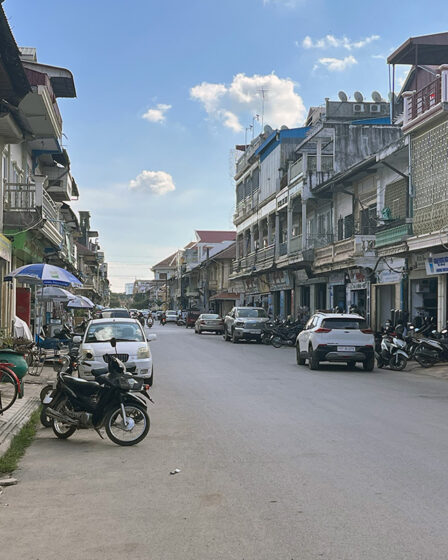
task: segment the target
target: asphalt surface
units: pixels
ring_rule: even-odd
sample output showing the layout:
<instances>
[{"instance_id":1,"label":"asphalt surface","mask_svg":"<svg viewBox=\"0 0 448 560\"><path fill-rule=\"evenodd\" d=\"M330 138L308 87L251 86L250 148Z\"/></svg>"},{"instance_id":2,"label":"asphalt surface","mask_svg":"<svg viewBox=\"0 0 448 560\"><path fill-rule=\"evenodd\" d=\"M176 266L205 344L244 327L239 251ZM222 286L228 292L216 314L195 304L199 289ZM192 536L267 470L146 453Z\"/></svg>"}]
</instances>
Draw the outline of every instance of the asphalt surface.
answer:
<instances>
[{"instance_id":1,"label":"asphalt surface","mask_svg":"<svg viewBox=\"0 0 448 560\"><path fill-rule=\"evenodd\" d=\"M295 365L294 348L275 349L250 343L232 344L215 335L197 335L183 327L157 325L150 331L159 334L152 346L155 363L155 384L152 394L156 404L150 408L152 424L149 436L138 446L123 449L89 431L79 431L67 441L58 441L49 430L40 430L16 474L21 482L0 494L1 558L42 559L234 560L306 560L311 559L352 560L440 560L448 557L448 381L403 372L348 370L342 366L325 367L316 372ZM177 467L179 474L169 475Z\"/></svg>"}]
</instances>

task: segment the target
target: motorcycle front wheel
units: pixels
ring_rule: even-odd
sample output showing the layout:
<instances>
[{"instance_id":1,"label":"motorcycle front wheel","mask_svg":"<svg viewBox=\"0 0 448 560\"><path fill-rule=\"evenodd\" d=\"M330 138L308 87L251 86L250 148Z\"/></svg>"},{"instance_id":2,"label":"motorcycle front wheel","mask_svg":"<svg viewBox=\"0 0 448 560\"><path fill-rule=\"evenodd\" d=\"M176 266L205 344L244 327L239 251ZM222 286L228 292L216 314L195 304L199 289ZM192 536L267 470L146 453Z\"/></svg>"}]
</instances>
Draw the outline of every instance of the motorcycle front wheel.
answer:
<instances>
[{"instance_id":1,"label":"motorcycle front wheel","mask_svg":"<svg viewBox=\"0 0 448 560\"><path fill-rule=\"evenodd\" d=\"M271 344L276 348L280 348L282 345L282 341L280 337L276 336L273 336L271 340Z\"/></svg>"},{"instance_id":2,"label":"motorcycle front wheel","mask_svg":"<svg viewBox=\"0 0 448 560\"><path fill-rule=\"evenodd\" d=\"M125 446L129 446L137 444L145 438L149 431L150 425L150 421L149 416L144 408L136 404L126 404L125 411L127 423L125 424L122 412L121 406L116 407L108 412L105 418L104 425L107 435L111 441L118 445Z\"/></svg>"},{"instance_id":3,"label":"motorcycle front wheel","mask_svg":"<svg viewBox=\"0 0 448 560\"><path fill-rule=\"evenodd\" d=\"M405 368L407 364L407 360L404 356L400 354L397 354L391 358L390 367L392 370L397 371L401 371Z\"/></svg>"}]
</instances>

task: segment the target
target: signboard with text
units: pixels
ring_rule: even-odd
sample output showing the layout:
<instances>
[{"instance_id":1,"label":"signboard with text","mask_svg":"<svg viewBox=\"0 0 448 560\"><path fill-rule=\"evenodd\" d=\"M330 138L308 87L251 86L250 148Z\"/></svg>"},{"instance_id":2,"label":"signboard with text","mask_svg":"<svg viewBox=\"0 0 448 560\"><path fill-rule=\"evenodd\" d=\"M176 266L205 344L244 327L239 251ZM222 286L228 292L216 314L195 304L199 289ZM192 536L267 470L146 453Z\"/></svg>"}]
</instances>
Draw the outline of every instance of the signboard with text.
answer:
<instances>
[{"instance_id":1,"label":"signboard with text","mask_svg":"<svg viewBox=\"0 0 448 560\"><path fill-rule=\"evenodd\" d=\"M426 273L429 275L445 274L448 273L448 253L439 253L441 254L436 254L426 258L426 263L425 261L426 269Z\"/></svg>"}]
</instances>

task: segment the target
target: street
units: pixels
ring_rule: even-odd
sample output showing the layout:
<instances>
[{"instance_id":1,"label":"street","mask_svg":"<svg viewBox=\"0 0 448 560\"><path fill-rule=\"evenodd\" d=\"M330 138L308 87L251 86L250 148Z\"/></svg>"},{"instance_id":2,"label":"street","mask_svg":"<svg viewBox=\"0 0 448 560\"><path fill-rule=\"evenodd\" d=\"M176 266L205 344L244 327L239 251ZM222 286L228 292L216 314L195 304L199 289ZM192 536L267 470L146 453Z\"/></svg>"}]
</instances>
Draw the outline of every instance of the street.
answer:
<instances>
[{"instance_id":1,"label":"street","mask_svg":"<svg viewBox=\"0 0 448 560\"><path fill-rule=\"evenodd\" d=\"M156 404L148 406L152 423L148 438L135 447L121 448L91 431L79 431L67 441L56 440L51 429L41 429L16 474L20 484L6 489L0 497L2 558L51 559L252 560L306 560L311 559L352 560L439 560L447 557L448 479L448 382L407 372L347 370L344 366L323 366L316 373L295 364L295 351L291 348L276 349L251 343L225 343L220 335L195 335L192 330L170 325L156 326L148 332L159 335L152 345L155 367L155 385L151 392ZM177 467L179 474L169 475Z\"/></svg>"}]
</instances>

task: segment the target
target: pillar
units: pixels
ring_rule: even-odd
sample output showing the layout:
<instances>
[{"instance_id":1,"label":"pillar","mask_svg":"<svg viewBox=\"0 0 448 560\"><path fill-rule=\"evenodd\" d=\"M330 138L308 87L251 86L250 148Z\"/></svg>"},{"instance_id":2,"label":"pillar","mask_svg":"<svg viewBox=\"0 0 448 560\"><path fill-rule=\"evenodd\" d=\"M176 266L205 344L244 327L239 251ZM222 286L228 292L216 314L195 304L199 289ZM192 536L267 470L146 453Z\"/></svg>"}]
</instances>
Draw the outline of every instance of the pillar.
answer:
<instances>
[{"instance_id":1,"label":"pillar","mask_svg":"<svg viewBox=\"0 0 448 560\"><path fill-rule=\"evenodd\" d=\"M315 291L316 285L314 284L310 284L310 315L312 315L315 311L316 307L315 298Z\"/></svg>"},{"instance_id":2,"label":"pillar","mask_svg":"<svg viewBox=\"0 0 448 560\"><path fill-rule=\"evenodd\" d=\"M267 221L268 237L268 245L271 245L272 243L272 220L271 215L270 213L267 217Z\"/></svg>"},{"instance_id":3,"label":"pillar","mask_svg":"<svg viewBox=\"0 0 448 560\"><path fill-rule=\"evenodd\" d=\"M251 253L255 251L254 234L255 227L256 226L252 225L250 227L250 251Z\"/></svg>"},{"instance_id":4,"label":"pillar","mask_svg":"<svg viewBox=\"0 0 448 560\"><path fill-rule=\"evenodd\" d=\"M263 247L263 220L260 220L258 223L259 241L259 249L260 251Z\"/></svg>"},{"instance_id":5,"label":"pillar","mask_svg":"<svg viewBox=\"0 0 448 560\"><path fill-rule=\"evenodd\" d=\"M292 212L293 210L291 202L288 204L287 211L287 254L289 255L290 251L290 247L292 228Z\"/></svg>"},{"instance_id":6,"label":"pillar","mask_svg":"<svg viewBox=\"0 0 448 560\"><path fill-rule=\"evenodd\" d=\"M279 255L280 237L280 216L278 212L276 212L275 215L275 255L277 256Z\"/></svg>"},{"instance_id":7,"label":"pillar","mask_svg":"<svg viewBox=\"0 0 448 560\"><path fill-rule=\"evenodd\" d=\"M438 318L437 323L437 327L439 331L446 328L447 314L447 274L442 274L438 276L437 305L437 316Z\"/></svg>"},{"instance_id":8,"label":"pillar","mask_svg":"<svg viewBox=\"0 0 448 560\"><path fill-rule=\"evenodd\" d=\"M307 219L306 204L306 200L302 200L302 247L303 249L308 248L307 233Z\"/></svg>"}]
</instances>

